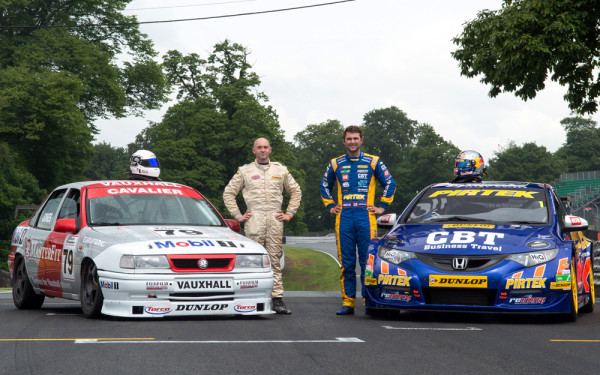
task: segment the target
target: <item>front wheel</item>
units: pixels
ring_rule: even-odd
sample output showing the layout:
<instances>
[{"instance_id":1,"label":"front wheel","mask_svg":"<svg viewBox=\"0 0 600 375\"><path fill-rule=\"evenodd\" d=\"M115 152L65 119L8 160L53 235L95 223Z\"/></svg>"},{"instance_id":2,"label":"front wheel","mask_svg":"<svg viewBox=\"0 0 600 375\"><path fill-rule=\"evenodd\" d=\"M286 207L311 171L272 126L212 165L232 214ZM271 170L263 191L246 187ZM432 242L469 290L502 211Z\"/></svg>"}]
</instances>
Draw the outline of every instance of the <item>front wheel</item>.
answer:
<instances>
[{"instance_id":1,"label":"front wheel","mask_svg":"<svg viewBox=\"0 0 600 375\"><path fill-rule=\"evenodd\" d=\"M100 316L103 303L103 297L99 282L96 265L91 261L85 263L82 268L82 274L80 291L81 305L82 311L85 316L89 318L96 318Z\"/></svg>"},{"instance_id":2,"label":"front wheel","mask_svg":"<svg viewBox=\"0 0 600 375\"><path fill-rule=\"evenodd\" d=\"M16 307L20 309L39 309L44 302L45 296L36 294L34 291L28 276L24 259L20 256L16 262L14 269L12 283L12 291L13 301Z\"/></svg>"},{"instance_id":3,"label":"front wheel","mask_svg":"<svg viewBox=\"0 0 600 375\"><path fill-rule=\"evenodd\" d=\"M573 258L571 263L571 307L570 312L565 315L565 320L569 322L575 322L577 318L578 310L578 300L577 281L577 277L575 273L575 269L574 265L575 259Z\"/></svg>"}]
</instances>

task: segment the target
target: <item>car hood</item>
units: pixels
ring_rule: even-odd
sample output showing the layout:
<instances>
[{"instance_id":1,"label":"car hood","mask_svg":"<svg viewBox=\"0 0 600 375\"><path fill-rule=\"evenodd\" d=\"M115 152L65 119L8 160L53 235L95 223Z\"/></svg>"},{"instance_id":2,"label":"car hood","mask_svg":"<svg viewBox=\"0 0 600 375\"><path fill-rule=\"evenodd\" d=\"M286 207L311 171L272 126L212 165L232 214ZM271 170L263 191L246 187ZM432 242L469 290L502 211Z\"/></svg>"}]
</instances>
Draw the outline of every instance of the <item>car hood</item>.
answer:
<instances>
[{"instance_id":1,"label":"car hood","mask_svg":"<svg viewBox=\"0 0 600 375\"><path fill-rule=\"evenodd\" d=\"M216 253L220 252L227 253L266 253L263 247L257 243L225 227L189 226L149 226L97 227L86 227L79 234L79 242L85 249L102 251L114 247L127 250L131 253L146 253L150 252L171 253L204 253L209 252Z\"/></svg>"},{"instance_id":2,"label":"car hood","mask_svg":"<svg viewBox=\"0 0 600 375\"><path fill-rule=\"evenodd\" d=\"M446 224L444 225L401 225L395 228L382 238L380 244L401 250L423 253L442 254L480 255L489 254L508 254L539 250L551 249L557 246L557 239L547 226L501 225Z\"/></svg>"}]
</instances>

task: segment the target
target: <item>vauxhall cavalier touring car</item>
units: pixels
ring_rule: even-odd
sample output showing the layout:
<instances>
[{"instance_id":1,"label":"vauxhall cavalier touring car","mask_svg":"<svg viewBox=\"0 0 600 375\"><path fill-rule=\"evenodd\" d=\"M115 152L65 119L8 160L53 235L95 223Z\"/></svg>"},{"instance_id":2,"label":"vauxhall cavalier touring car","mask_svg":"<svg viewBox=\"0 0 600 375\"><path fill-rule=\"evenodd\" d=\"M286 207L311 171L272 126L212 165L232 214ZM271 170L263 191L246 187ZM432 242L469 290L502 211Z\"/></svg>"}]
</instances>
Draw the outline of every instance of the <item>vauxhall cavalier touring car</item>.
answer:
<instances>
[{"instance_id":1,"label":"vauxhall cavalier touring car","mask_svg":"<svg viewBox=\"0 0 600 375\"><path fill-rule=\"evenodd\" d=\"M57 297L81 301L82 312L90 318L102 314L124 317L157 317L182 315L229 314L255 315L273 313L270 306L273 278L268 254L262 246L233 231L230 227L239 232L239 224L232 220L225 220L201 194L188 186L162 181L97 181L72 183L58 187L50 194L30 219L20 224L14 231L8 263L12 279L14 305L21 309L40 308L46 297Z\"/></svg>"},{"instance_id":2,"label":"vauxhall cavalier touring car","mask_svg":"<svg viewBox=\"0 0 600 375\"><path fill-rule=\"evenodd\" d=\"M581 232L587 228L587 221L569 214L551 185L536 183L504 182L485 182L466 184L441 183L429 186L417 195L397 220L389 215L380 218L380 223L387 220L393 226L388 233L370 244L365 275L366 292L365 301L368 314L376 314L380 309L474 311L536 313L558 313L570 320L575 320L578 312L591 312L594 308L593 255L592 244Z\"/></svg>"}]
</instances>

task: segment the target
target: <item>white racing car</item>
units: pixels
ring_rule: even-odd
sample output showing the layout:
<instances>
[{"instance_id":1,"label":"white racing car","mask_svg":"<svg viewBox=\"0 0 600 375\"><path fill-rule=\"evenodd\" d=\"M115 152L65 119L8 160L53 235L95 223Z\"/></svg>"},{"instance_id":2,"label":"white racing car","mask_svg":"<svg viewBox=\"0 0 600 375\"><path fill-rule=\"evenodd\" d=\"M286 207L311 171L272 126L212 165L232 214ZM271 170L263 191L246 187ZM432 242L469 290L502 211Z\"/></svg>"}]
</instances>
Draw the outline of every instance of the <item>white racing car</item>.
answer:
<instances>
[{"instance_id":1,"label":"white racing car","mask_svg":"<svg viewBox=\"0 0 600 375\"><path fill-rule=\"evenodd\" d=\"M103 314L122 317L156 317L188 315L240 314L251 315L273 313L270 306L273 277L268 254L263 247L239 234L239 223L234 220L225 220L201 194L188 186L163 181L97 181L72 183L56 188L28 221L22 223L14 230L8 262L12 280L14 304L21 309L41 308L46 296L80 300L83 313L88 317L97 317Z\"/></svg>"}]
</instances>

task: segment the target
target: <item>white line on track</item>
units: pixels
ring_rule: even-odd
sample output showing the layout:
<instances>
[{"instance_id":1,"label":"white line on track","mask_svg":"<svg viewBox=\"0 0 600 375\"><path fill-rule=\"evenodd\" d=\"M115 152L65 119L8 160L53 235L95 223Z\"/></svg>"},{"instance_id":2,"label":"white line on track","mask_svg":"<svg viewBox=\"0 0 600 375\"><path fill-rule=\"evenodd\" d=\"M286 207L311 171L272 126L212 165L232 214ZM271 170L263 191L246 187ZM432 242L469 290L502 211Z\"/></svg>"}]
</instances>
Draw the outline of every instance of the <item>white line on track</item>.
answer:
<instances>
[{"instance_id":1,"label":"white line on track","mask_svg":"<svg viewBox=\"0 0 600 375\"><path fill-rule=\"evenodd\" d=\"M273 343L363 343L364 341L357 338L337 338L334 340L233 340L229 341L217 340L195 341L157 341L153 340L135 341L120 340L116 341L91 339L92 340L76 340L75 344L118 344L122 343L159 344L250 344Z\"/></svg>"},{"instance_id":2,"label":"white line on track","mask_svg":"<svg viewBox=\"0 0 600 375\"><path fill-rule=\"evenodd\" d=\"M439 331L481 331L482 329L474 327L456 328L439 328L417 327L400 327L382 326L383 328L393 330L418 330Z\"/></svg>"}]
</instances>

